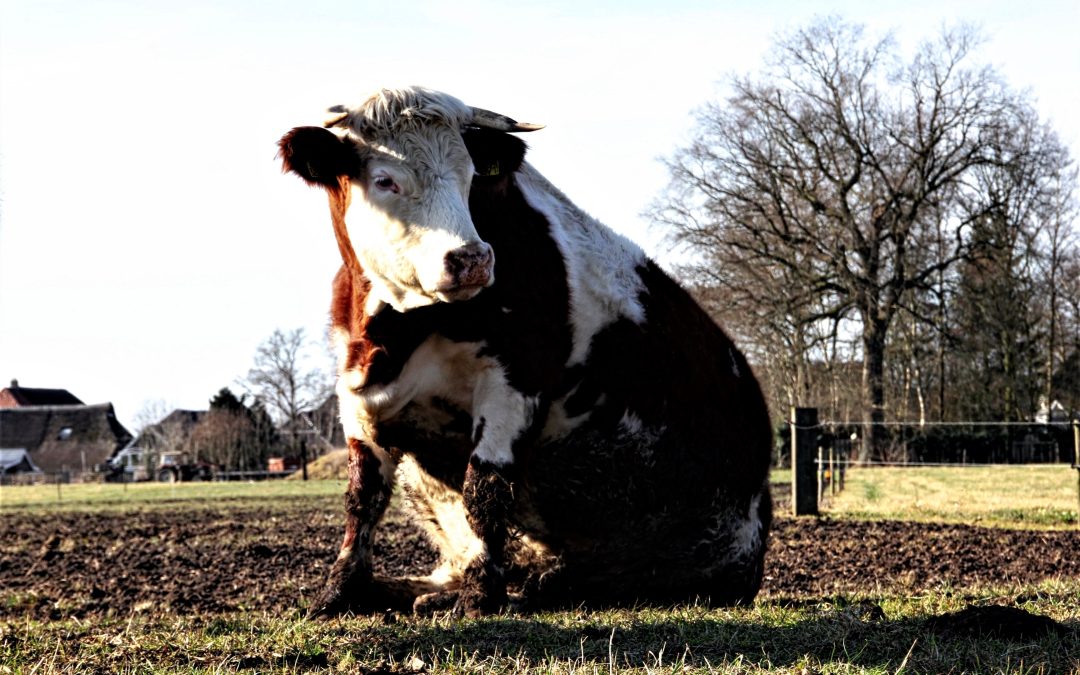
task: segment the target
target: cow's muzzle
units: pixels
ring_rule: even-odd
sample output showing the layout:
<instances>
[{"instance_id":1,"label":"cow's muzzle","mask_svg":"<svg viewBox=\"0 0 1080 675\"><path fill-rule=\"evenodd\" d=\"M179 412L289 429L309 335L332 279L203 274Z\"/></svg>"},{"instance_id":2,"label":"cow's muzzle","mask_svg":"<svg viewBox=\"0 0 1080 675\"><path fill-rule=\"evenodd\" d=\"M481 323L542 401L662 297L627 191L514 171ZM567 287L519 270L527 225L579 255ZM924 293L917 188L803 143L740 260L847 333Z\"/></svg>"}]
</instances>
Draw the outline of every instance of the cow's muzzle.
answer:
<instances>
[{"instance_id":1,"label":"cow's muzzle","mask_svg":"<svg viewBox=\"0 0 1080 675\"><path fill-rule=\"evenodd\" d=\"M471 298L494 282L494 253L489 243L477 242L454 249L444 255L444 271L442 279L436 290L444 300L453 301Z\"/></svg>"}]
</instances>

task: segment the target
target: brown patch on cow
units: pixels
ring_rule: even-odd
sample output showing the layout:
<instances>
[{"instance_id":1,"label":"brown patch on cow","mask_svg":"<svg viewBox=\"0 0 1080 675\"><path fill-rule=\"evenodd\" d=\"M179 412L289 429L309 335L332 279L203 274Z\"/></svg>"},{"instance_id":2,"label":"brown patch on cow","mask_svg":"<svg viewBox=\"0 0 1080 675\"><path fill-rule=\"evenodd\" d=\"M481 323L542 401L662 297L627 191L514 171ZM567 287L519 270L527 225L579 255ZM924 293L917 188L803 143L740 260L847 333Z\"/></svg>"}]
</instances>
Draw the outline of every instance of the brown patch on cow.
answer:
<instances>
[{"instance_id":1,"label":"brown patch on cow","mask_svg":"<svg viewBox=\"0 0 1080 675\"><path fill-rule=\"evenodd\" d=\"M370 319L363 309L370 290L370 281L356 268L351 269L346 265L340 268L334 279L331 307L331 326L348 336L347 350L343 361L339 362L339 372L356 371L366 373L381 348L367 339L366 326Z\"/></svg>"},{"instance_id":2,"label":"brown patch on cow","mask_svg":"<svg viewBox=\"0 0 1080 675\"><path fill-rule=\"evenodd\" d=\"M335 186L327 186L327 191L333 229L338 247L346 268L352 271L354 275L363 278L364 282L370 287L364 275L363 269L358 260L349 236L345 219L351 200L351 180L349 176L341 175Z\"/></svg>"}]
</instances>

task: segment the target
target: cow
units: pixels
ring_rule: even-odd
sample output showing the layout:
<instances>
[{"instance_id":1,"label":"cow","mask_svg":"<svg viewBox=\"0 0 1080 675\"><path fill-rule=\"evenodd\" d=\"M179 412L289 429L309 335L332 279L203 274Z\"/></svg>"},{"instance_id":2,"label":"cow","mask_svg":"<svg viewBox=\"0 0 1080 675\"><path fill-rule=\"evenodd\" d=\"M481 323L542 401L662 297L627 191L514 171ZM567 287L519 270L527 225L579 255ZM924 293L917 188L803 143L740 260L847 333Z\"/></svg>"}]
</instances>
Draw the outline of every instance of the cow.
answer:
<instances>
[{"instance_id":1,"label":"cow","mask_svg":"<svg viewBox=\"0 0 1080 675\"><path fill-rule=\"evenodd\" d=\"M295 127L278 142L283 169L326 191L342 264L333 283L330 332L338 363L337 388L349 455L345 536L324 588L308 608L311 616L396 609L475 616L507 609L698 601L721 605L751 602L760 588L772 510L767 482L772 434L763 394L744 355L697 303L633 242L584 213L525 160L526 144L515 134L539 129L423 87L380 90L358 106L334 106L324 126ZM428 576L391 578L372 573L372 538L399 481L406 505L439 551L439 563Z\"/></svg>"}]
</instances>

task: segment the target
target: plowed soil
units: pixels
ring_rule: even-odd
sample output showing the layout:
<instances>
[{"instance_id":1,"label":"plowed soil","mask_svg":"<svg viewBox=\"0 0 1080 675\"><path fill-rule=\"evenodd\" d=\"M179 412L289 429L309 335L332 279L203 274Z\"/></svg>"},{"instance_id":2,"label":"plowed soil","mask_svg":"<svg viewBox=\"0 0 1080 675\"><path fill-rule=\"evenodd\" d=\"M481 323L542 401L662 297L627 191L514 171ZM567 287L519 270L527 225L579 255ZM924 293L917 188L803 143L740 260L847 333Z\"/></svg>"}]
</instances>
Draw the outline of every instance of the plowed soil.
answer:
<instances>
[{"instance_id":1,"label":"plowed soil","mask_svg":"<svg viewBox=\"0 0 1080 675\"><path fill-rule=\"evenodd\" d=\"M238 610L266 611L284 615L308 604L323 582L338 547L344 523L340 505L296 499L199 508L181 505L134 512L27 513L10 510L0 514L0 620L29 615L43 619L148 613L204 614ZM947 584L955 588L980 583L1036 582L1048 577L1080 577L1080 532L1003 530L958 525L779 518L774 527L761 597L767 599L807 599L851 593L914 592ZM436 557L415 529L396 517L379 531L375 571L386 574L426 573Z\"/></svg>"}]
</instances>

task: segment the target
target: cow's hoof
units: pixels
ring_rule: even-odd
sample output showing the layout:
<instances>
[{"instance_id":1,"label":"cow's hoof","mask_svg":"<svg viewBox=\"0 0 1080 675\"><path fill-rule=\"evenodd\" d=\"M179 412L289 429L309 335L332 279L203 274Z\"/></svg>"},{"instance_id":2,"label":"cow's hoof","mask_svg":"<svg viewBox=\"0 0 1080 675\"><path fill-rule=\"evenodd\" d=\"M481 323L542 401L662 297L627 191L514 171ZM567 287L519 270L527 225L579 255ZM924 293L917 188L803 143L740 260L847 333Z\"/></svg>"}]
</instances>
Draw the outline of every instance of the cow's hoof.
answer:
<instances>
[{"instance_id":1,"label":"cow's hoof","mask_svg":"<svg viewBox=\"0 0 1080 675\"><path fill-rule=\"evenodd\" d=\"M340 587L327 587L320 595L316 601L309 608L306 616L309 620L316 619L330 619L354 611L350 603L346 598Z\"/></svg>"},{"instance_id":2,"label":"cow's hoof","mask_svg":"<svg viewBox=\"0 0 1080 675\"><path fill-rule=\"evenodd\" d=\"M478 585L465 584L459 592L452 612L456 615L472 618L499 613L505 609L507 604L507 597L505 586L500 586L485 588Z\"/></svg>"},{"instance_id":3,"label":"cow's hoof","mask_svg":"<svg viewBox=\"0 0 1080 675\"><path fill-rule=\"evenodd\" d=\"M430 616L440 613L453 612L457 604L459 593L456 589L428 593L418 596L413 603L413 612L418 615L423 616Z\"/></svg>"},{"instance_id":4,"label":"cow's hoof","mask_svg":"<svg viewBox=\"0 0 1080 675\"><path fill-rule=\"evenodd\" d=\"M373 594L372 574L368 569L354 564L348 560L340 560L334 565L322 591L310 607L307 614L308 619L329 618L349 613L365 613L373 608L365 606ZM359 604L363 601L364 605Z\"/></svg>"},{"instance_id":5,"label":"cow's hoof","mask_svg":"<svg viewBox=\"0 0 1080 675\"><path fill-rule=\"evenodd\" d=\"M311 619L328 618L350 613L359 615L382 614L389 612L407 612L412 609L417 595L414 581L380 577L362 577L339 584L329 583L317 600L310 608L307 616Z\"/></svg>"}]
</instances>

